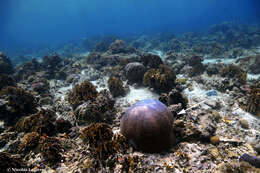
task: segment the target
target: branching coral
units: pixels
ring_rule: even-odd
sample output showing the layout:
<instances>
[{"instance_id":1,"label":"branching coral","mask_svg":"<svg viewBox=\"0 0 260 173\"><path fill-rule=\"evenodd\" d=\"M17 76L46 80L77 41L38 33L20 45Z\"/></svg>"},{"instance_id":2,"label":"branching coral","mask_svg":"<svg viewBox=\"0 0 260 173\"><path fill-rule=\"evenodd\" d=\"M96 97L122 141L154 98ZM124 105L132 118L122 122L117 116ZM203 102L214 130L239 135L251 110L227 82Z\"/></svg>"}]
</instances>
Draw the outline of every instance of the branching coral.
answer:
<instances>
[{"instance_id":1,"label":"branching coral","mask_svg":"<svg viewBox=\"0 0 260 173\"><path fill-rule=\"evenodd\" d=\"M41 136L38 147L40 151L46 162L50 164L51 165L53 165L62 159L61 158L62 145L61 145L59 140L53 137L43 136Z\"/></svg>"},{"instance_id":2,"label":"branching coral","mask_svg":"<svg viewBox=\"0 0 260 173\"><path fill-rule=\"evenodd\" d=\"M104 159L108 158L108 156L114 153L113 145L112 141L113 135L112 129L108 124L102 123L98 123L94 124L91 124L87 127L82 130L82 133L81 137L86 144L87 142L90 146L91 151L92 149L93 154L97 156L100 159Z\"/></svg>"},{"instance_id":3,"label":"branching coral","mask_svg":"<svg viewBox=\"0 0 260 173\"><path fill-rule=\"evenodd\" d=\"M83 83L79 85L79 84L74 87L72 91L68 94L68 100L71 105L72 105L73 109L74 109L81 104L89 100L94 100L96 97L98 93L96 90L95 86L90 82L88 81L84 81Z\"/></svg>"},{"instance_id":4,"label":"branching coral","mask_svg":"<svg viewBox=\"0 0 260 173\"><path fill-rule=\"evenodd\" d=\"M170 68L164 65L159 65L161 66L157 69L151 69L147 71L144 75L143 81L144 85L146 85L155 89L156 91L161 92L167 92L172 89L175 85L175 81L176 77L174 71Z\"/></svg>"},{"instance_id":5,"label":"branching coral","mask_svg":"<svg viewBox=\"0 0 260 173\"><path fill-rule=\"evenodd\" d=\"M113 96L113 97L122 96L126 93L125 92L122 80L121 79L117 77L111 76L108 81L108 86L109 90Z\"/></svg>"},{"instance_id":6,"label":"branching coral","mask_svg":"<svg viewBox=\"0 0 260 173\"><path fill-rule=\"evenodd\" d=\"M260 83L257 84L252 86L251 86L249 90L248 89L247 99L246 97L247 102L246 105L243 105L242 108L244 108L246 111L258 116L260 116Z\"/></svg>"},{"instance_id":7,"label":"branching coral","mask_svg":"<svg viewBox=\"0 0 260 173\"><path fill-rule=\"evenodd\" d=\"M56 133L55 126L53 123L55 120L55 113L49 110L46 110L42 109L42 110L36 113L29 116L23 118L18 121L16 125L16 129L19 131L24 132L37 132L42 135L44 134L51 135L55 134Z\"/></svg>"},{"instance_id":8,"label":"branching coral","mask_svg":"<svg viewBox=\"0 0 260 173\"><path fill-rule=\"evenodd\" d=\"M40 138L40 135L36 132L33 132L25 134L20 145L19 146L19 151L22 152L27 151L31 149L32 149L37 146Z\"/></svg>"}]
</instances>

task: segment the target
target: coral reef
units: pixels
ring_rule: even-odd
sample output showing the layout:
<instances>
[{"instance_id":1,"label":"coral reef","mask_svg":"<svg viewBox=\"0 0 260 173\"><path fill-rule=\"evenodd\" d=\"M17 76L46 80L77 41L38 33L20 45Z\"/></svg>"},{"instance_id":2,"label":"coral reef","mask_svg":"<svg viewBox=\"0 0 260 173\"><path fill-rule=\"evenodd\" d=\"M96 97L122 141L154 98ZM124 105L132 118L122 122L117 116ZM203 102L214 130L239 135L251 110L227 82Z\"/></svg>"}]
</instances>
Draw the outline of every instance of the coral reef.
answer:
<instances>
[{"instance_id":1,"label":"coral reef","mask_svg":"<svg viewBox=\"0 0 260 173\"><path fill-rule=\"evenodd\" d=\"M55 124L57 132L61 133L65 133L69 134L71 130L70 129L72 128L72 124L69 122L71 121L65 120L62 118L60 118L56 120Z\"/></svg>"},{"instance_id":2,"label":"coral reef","mask_svg":"<svg viewBox=\"0 0 260 173\"><path fill-rule=\"evenodd\" d=\"M76 119L79 124L91 123L96 122L105 122L109 123L114 117L114 109L113 109L115 101L112 99L108 91L106 90L102 90L98 95L95 100L86 102L79 106L78 107L74 112Z\"/></svg>"},{"instance_id":3,"label":"coral reef","mask_svg":"<svg viewBox=\"0 0 260 173\"><path fill-rule=\"evenodd\" d=\"M125 75L127 79L130 83L141 83L143 79L144 74L146 70L146 69L143 64L142 64L138 62L131 62L133 63L128 63L125 67L125 69L124 67Z\"/></svg>"},{"instance_id":4,"label":"coral reef","mask_svg":"<svg viewBox=\"0 0 260 173\"><path fill-rule=\"evenodd\" d=\"M55 134L56 132L54 123L55 119L55 112L54 112L50 110L45 110L43 109L38 112L29 116L22 118L17 122L16 126L16 130L20 132L36 132L40 134L41 135L45 134L50 135L50 136Z\"/></svg>"},{"instance_id":5,"label":"coral reef","mask_svg":"<svg viewBox=\"0 0 260 173\"><path fill-rule=\"evenodd\" d=\"M108 86L109 90L113 96L114 97L120 96L124 96L126 93L125 89L123 85L123 83L121 79L117 77L111 76L108 80Z\"/></svg>"},{"instance_id":6,"label":"coral reef","mask_svg":"<svg viewBox=\"0 0 260 173\"><path fill-rule=\"evenodd\" d=\"M2 105L2 111L1 118L2 118L6 119L8 123L16 122L16 120L20 117L24 115L27 115L36 111L36 107L37 107L35 99L33 95L21 88L13 87L10 86L5 88L0 91L0 97L4 98L6 102L6 104Z\"/></svg>"},{"instance_id":7,"label":"coral reef","mask_svg":"<svg viewBox=\"0 0 260 173\"><path fill-rule=\"evenodd\" d=\"M37 72L39 72L41 68L41 64L36 60L38 59L33 58L33 59L27 62L16 67L16 73L14 75L17 80L26 80L29 76L33 75Z\"/></svg>"},{"instance_id":8,"label":"coral reef","mask_svg":"<svg viewBox=\"0 0 260 173\"><path fill-rule=\"evenodd\" d=\"M188 99L186 97L185 98L181 92L175 89L172 89L169 93L168 95L162 94L161 95L159 99L162 102L168 106L170 105L177 104L181 103L181 107L184 109L188 108L187 107Z\"/></svg>"},{"instance_id":9,"label":"coral reef","mask_svg":"<svg viewBox=\"0 0 260 173\"><path fill-rule=\"evenodd\" d=\"M2 52L0 52L0 74L10 74L14 73L14 70L10 60L8 56L7 56Z\"/></svg>"},{"instance_id":10,"label":"coral reef","mask_svg":"<svg viewBox=\"0 0 260 173\"><path fill-rule=\"evenodd\" d=\"M148 86L155 89L156 91L161 92L167 92L172 89L175 85L175 83L176 77L174 72L171 68L166 66L167 65L160 65L158 69L150 69L144 74L143 81L144 85Z\"/></svg>"},{"instance_id":11,"label":"coral reef","mask_svg":"<svg viewBox=\"0 0 260 173\"><path fill-rule=\"evenodd\" d=\"M98 40L94 46L93 50L97 52L104 52L108 50L110 45L116 40L116 37L114 36L106 36Z\"/></svg>"},{"instance_id":12,"label":"coral reef","mask_svg":"<svg viewBox=\"0 0 260 173\"><path fill-rule=\"evenodd\" d=\"M0 91L4 88L8 86L12 86L15 87L16 86L16 82L13 77L9 76L5 74L0 74Z\"/></svg>"},{"instance_id":13,"label":"coral reef","mask_svg":"<svg viewBox=\"0 0 260 173\"><path fill-rule=\"evenodd\" d=\"M204 67L202 63L202 59L203 60L200 56L194 56L190 57L187 61L188 64L190 64L188 65L192 67L190 71L189 70L189 75L192 76L198 75L202 73L203 73L204 69Z\"/></svg>"},{"instance_id":14,"label":"coral reef","mask_svg":"<svg viewBox=\"0 0 260 173\"><path fill-rule=\"evenodd\" d=\"M20 153L23 152L29 151L34 148L38 146L39 141L40 137L39 133L35 132L32 132L25 134L20 145L19 146L19 151Z\"/></svg>"},{"instance_id":15,"label":"coral reef","mask_svg":"<svg viewBox=\"0 0 260 173\"><path fill-rule=\"evenodd\" d=\"M241 84L242 84L246 83L247 75L247 73L242 69L238 66L234 65L228 65L224 67L223 67L220 72L220 74L222 77L226 77L231 78L240 83Z\"/></svg>"},{"instance_id":16,"label":"coral reef","mask_svg":"<svg viewBox=\"0 0 260 173\"><path fill-rule=\"evenodd\" d=\"M8 172L13 171L10 169L14 168L18 168L17 169L21 168L25 168L26 166L26 164L21 158L12 156L7 152L0 152L0 170L4 172Z\"/></svg>"},{"instance_id":17,"label":"coral reef","mask_svg":"<svg viewBox=\"0 0 260 173\"><path fill-rule=\"evenodd\" d=\"M98 123L96 124L91 124L87 127L82 130L82 134L81 137L84 142L88 143L93 151L92 151L94 155L100 159L107 159L109 155L111 155L114 153L112 140L113 136L112 128L107 124L103 123Z\"/></svg>"},{"instance_id":18,"label":"coral reef","mask_svg":"<svg viewBox=\"0 0 260 173\"><path fill-rule=\"evenodd\" d=\"M61 160L61 157L62 147L59 140L54 137L42 136L40 138L38 147L42 155L46 162L50 165L54 165Z\"/></svg>"},{"instance_id":19,"label":"coral reef","mask_svg":"<svg viewBox=\"0 0 260 173\"><path fill-rule=\"evenodd\" d=\"M121 120L120 128L121 132L128 140L132 141L137 148L143 151L148 152L158 152L168 149L172 143L173 137L172 130L173 116L168 108L164 104L157 100L144 100L139 102L138 102L127 110L123 116Z\"/></svg>"},{"instance_id":20,"label":"coral reef","mask_svg":"<svg viewBox=\"0 0 260 173\"><path fill-rule=\"evenodd\" d=\"M141 56L141 61L145 67L150 68L158 68L162 63L163 65L163 62L159 56L157 55L151 54L147 53L149 54L145 54Z\"/></svg>"},{"instance_id":21,"label":"coral reef","mask_svg":"<svg viewBox=\"0 0 260 173\"><path fill-rule=\"evenodd\" d=\"M73 109L74 109L78 108L76 107L83 103L90 100L94 100L96 97L98 93L96 90L95 86L90 82L89 81L85 81L81 84L77 84L68 95L68 100L71 105L72 105Z\"/></svg>"},{"instance_id":22,"label":"coral reef","mask_svg":"<svg viewBox=\"0 0 260 173\"><path fill-rule=\"evenodd\" d=\"M240 106L242 107L242 108L248 112L249 112L255 115L260 116L260 83L258 83L250 87L250 89L248 91L246 98L246 103Z\"/></svg>"}]
</instances>

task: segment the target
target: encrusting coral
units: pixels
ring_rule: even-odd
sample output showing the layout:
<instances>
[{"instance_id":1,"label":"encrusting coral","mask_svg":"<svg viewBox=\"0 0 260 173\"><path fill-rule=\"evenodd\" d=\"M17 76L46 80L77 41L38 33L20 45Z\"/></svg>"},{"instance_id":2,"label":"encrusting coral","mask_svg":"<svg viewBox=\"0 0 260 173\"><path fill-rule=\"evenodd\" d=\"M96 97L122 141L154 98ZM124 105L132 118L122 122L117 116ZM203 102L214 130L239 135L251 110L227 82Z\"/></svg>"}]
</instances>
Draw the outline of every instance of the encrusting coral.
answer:
<instances>
[{"instance_id":1,"label":"encrusting coral","mask_svg":"<svg viewBox=\"0 0 260 173\"><path fill-rule=\"evenodd\" d=\"M98 93L96 90L95 86L90 82L89 81L85 81L81 84L77 84L68 95L68 100L71 105L72 105L73 109L78 108L76 107L83 103L89 100L94 100L96 97Z\"/></svg>"},{"instance_id":2,"label":"encrusting coral","mask_svg":"<svg viewBox=\"0 0 260 173\"><path fill-rule=\"evenodd\" d=\"M175 75L174 71L169 67L165 65L160 65L158 69L151 69L147 71L144 75L143 80L144 85L154 88L157 92L167 92L171 90L175 85L176 76Z\"/></svg>"}]
</instances>

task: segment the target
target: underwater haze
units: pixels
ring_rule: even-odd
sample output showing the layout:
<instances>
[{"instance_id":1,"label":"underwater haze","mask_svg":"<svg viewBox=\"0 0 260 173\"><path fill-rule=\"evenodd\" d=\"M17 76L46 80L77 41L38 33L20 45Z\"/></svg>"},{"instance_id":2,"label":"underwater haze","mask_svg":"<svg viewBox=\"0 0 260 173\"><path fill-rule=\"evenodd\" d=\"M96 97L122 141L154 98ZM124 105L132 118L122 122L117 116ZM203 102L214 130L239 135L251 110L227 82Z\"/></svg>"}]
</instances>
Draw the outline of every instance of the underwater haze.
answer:
<instances>
[{"instance_id":1,"label":"underwater haze","mask_svg":"<svg viewBox=\"0 0 260 173\"><path fill-rule=\"evenodd\" d=\"M112 34L118 35L127 34L148 34L158 32L167 32L174 33L198 31L203 31L211 25L225 21L233 21L254 22L259 21L260 6L258 0L195 0L197 1L185 0L113 0L108 1L102 0L35 0L1 0L0 9L0 19L1 23L0 32L0 48L10 53L18 47L34 47L61 44L69 41L78 40L84 37L92 37L97 35Z\"/></svg>"}]
</instances>

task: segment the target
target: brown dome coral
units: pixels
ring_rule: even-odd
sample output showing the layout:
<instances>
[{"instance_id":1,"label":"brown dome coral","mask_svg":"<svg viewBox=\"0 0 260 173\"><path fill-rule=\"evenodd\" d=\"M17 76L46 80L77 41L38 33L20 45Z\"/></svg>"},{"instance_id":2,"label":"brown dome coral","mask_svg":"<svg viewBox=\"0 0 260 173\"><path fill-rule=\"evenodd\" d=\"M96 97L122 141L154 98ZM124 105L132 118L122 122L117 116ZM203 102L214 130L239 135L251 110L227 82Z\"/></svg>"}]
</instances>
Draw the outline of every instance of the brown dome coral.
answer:
<instances>
[{"instance_id":1,"label":"brown dome coral","mask_svg":"<svg viewBox=\"0 0 260 173\"><path fill-rule=\"evenodd\" d=\"M141 150L145 152L159 152L165 150L169 148L171 144L173 139L172 128L173 119L172 115L170 111L164 104L157 100L149 99L138 102L134 105L128 109L122 118L120 128L122 134L130 141L136 145L136 148Z\"/></svg>"}]
</instances>

